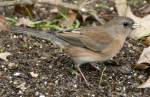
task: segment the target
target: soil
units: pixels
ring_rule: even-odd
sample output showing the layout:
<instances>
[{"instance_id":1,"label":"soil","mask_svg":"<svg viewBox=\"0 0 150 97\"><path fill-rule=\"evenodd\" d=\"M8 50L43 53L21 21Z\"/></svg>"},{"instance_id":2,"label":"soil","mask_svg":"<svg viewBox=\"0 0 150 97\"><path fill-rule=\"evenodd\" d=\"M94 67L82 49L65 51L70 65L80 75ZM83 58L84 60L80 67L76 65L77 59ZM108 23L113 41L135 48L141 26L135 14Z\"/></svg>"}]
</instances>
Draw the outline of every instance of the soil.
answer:
<instances>
[{"instance_id":1,"label":"soil","mask_svg":"<svg viewBox=\"0 0 150 97\"><path fill-rule=\"evenodd\" d=\"M150 89L139 89L136 87L146 80L148 76L148 71L143 71L135 70L131 68L137 61L142 50L146 46L136 41L128 38L123 48L117 56L110 60L103 62L97 63L100 69L99 71L94 68L89 64L85 64L81 66L82 71L89 82L90 82L91 86L87 87L83 79L74 67L72 59L61 51L59 48L53 45L48 41L44 40L34 37L18 34L17 35L12 33L0 32L0 52L9 52L12 54L7 57L8 61L1 59L0 62L0 97L150 97Z\"/></svg>"},{"instance_id":2,"label":"soil","mask_svg":"<svg viewBox=\"0 0 150 97\"><path fill-rule=\"evenodd\" d=\"M0 59L0 97L150 97L150 89L148 88L142 89L136 88L147 79L150 74L150 69L141 71L133 69L132 67L137 61L142 51L145 46L141 42L130 39L127 39L120 53L110 60L105 62L101 62L97 63L100 69L99 71L94 68L89 64L85 64L81 66L82 71L87 79L91 85L90 87L87 87L83 79L75 68L74 65L75 65L70 57L62 52L61 49L56 46L51 44L51 42L34 37L20 34L16 34L8 32L0 32L0 53L6 52L10 52L12 54L7 56L7 60ZM113 17L117 16L117 12L111 0L99 0L100 3L94 3L97 4L101 4L100 8L95 8L101 17L103 17L106 21ZM141 2L140 6L134 7L136 6L131 6L134 13L138 16L143 16L149 12L144 14L144 10L143 6L149 5L149 3L146 4ZM51 16L49 13L50 10L46 11L40 10L36 8L33 10L38 10L35 15L35 19L39 20L44 19ZM6 16L14 16L12 10L6 10ZM75 0L65 0L63 1L70 2ZM96 23L89 23L85 22L85 25L92 24ZM15 16L17 16L17 10L15 10ZM3 9L0 13L4 13ZM115 9L114 12L111 8ZM46 5L41 7L47 7ZM107 2L109 4L106 6ZM53 6L48 6L48 8Z\"/></svg>"}]
</instances>

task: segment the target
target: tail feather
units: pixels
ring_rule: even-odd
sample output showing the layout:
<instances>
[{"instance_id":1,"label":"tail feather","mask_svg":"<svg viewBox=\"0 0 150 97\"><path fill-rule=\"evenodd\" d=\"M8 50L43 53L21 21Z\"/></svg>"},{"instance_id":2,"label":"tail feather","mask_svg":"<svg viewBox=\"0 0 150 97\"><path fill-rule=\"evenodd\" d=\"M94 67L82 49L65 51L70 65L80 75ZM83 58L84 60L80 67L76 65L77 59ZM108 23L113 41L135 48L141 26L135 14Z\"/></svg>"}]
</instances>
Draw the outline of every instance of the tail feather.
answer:
<instances>
[{"instance_id":1,"label":"tail feather","mask_svg":"<svg viewBox=\"0 0 150 97\"><path fill-rule=\"evenodd\" d=\"M54 33L55 32L49 33L46 32L33 29L29 28L15 27L14 26L11 30L12 33L17 33L24 34L36 37L50 41L54 44L58 45L59 47L64 48L67 46L69 46L69 42L68 44L67 42L63 40L58 38L56 33L58 32Z\"/></svg>"}]
</instances>

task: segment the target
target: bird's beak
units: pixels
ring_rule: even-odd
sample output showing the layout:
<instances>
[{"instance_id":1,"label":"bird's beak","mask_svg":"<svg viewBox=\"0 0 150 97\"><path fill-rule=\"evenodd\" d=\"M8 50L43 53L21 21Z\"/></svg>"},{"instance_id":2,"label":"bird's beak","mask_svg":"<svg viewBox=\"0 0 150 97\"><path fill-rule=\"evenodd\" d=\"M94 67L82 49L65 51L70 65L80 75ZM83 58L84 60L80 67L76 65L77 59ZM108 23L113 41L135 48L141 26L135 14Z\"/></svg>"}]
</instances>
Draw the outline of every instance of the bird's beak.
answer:
<instances>
[{"instance_id":1,"label":"bird's beak","mask_svg":"<svg viewBox=\"0 0 150 97\"><path fill-rule=\"evenodd\" d=\"M140 28L142 26L140 24L136 23L135 22L132 26L133 29Z\"/></svg>"}]
</instances>

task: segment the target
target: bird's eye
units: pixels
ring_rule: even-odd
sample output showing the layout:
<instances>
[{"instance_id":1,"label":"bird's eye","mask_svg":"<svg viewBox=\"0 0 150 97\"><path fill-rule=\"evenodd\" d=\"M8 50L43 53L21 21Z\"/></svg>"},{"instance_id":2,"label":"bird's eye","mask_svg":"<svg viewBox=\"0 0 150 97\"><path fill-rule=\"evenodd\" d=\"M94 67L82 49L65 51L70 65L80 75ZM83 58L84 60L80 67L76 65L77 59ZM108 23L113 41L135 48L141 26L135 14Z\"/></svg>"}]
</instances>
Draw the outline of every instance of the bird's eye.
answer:
<instances>
[{"instance_id":1,"label":"bird's eye","mask_svg":"<svg viewBox=\"0 0 150 97\"><path fill-rule=\"evenodd\" d=\"M129 23L128 22L124 22L123 25L125 27L129 26Z\"/></svg>"}]
</instances>

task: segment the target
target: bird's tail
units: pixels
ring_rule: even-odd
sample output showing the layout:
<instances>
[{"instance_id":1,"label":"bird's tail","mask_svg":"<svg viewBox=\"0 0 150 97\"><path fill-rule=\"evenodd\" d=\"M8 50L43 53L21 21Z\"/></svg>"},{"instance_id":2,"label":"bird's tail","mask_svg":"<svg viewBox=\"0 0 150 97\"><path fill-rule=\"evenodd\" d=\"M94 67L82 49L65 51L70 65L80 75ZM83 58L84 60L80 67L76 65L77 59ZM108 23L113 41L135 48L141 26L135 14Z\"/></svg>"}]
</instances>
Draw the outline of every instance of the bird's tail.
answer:
<instances>
[{"instance_id":1,"label":"bird's tail","mask_svg":"<svg viewBox=\"0 0 150 97\"><path fill-rule=\"evenodd\" d=\"M18 27L14 27L12 28L11 29L12 34L13 33L17 33L24 34L32 36L43 39L50 41L54 44L60 46L58 47L64 48L70 45L69 44L68 42L67 44L67 42L63 40L58 38L57 35L57 31L56 33L54 32L51 33L50 31L49 33L47 32L42 31L29 28Z\"/></svg>"}]
</instances>

